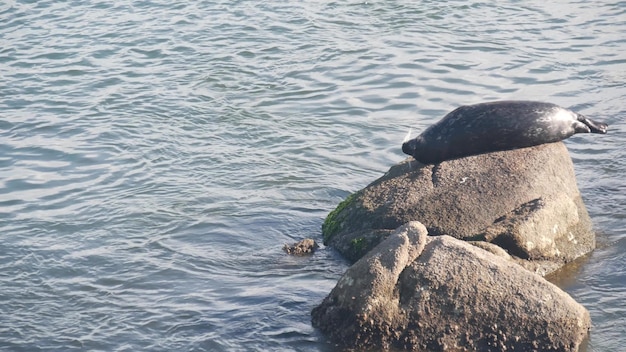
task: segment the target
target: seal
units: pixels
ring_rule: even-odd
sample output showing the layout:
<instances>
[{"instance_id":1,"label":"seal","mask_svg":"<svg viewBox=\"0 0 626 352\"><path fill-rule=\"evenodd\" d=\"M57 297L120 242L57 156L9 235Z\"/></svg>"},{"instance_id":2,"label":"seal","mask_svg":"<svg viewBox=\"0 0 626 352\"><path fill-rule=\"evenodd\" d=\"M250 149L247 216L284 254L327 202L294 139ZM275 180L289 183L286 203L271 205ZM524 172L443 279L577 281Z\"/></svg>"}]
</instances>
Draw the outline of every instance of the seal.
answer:
<instances>
[{"instance_id":1,"label":"seal","mask_svg":"<svg viewBox=\"0 0 626 352\"><path fill-rule=\"evenodd\" d=\"M530 101L497 101L491 102L462 106L449 113L438 122L425 130L415 138L404 142L402 146L403 152L414 157L418 161L427 164L478 154L529 147L563 140L577 133L593 133L606 134L608 126L603 123L594 121L580 114L551 103Z\"/></svg>"}]
</instances>

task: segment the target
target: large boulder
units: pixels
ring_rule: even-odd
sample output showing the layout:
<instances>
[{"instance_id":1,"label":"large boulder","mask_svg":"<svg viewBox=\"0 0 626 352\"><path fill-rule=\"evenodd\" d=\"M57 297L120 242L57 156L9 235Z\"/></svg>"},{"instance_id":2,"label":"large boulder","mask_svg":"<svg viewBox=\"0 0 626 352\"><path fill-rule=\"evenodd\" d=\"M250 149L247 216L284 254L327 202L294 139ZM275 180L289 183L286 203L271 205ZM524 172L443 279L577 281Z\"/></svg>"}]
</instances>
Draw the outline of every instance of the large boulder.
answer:
<instances>
[{"instance_id":1,"label":"large boulder","mask_svg":"<svg viewBox=\"0 0 626 352\"><path fill-rule=\"evenodd\" d=\"M500 246L527 268L544 275L589 252L595 247L595 236L591 228L591 223L577 186L572 162L564 143L558 142L521 149L489 153L446 161L432 165L422 164L410 158L392 167L386 174L363 189L351 195L329 214L322 228L325 244L335 248L353 262L357 260L399 226L410 221L421 221L426 227L430 235L447 235L467 241L486 241Z\"/></svg>"},{"instance_id":2,"label":"large boulder","mask_svg":"<svg viewBox=\"0 0 626 352\"><path fill-rule=\"evenodd\" d=\"M531 350L552 351L576 351L587 334L590 326L589 312L567 294L541 277L512 262L506 254L500 256L449 236L429 237L425 227L420 222L412 222L402 226L348 269L332 291L312 313L313 324L328 335L334 342L349 348L382 350L387 349L401 349L421 351L527 351Z\"/></svg>"}]
</instances>

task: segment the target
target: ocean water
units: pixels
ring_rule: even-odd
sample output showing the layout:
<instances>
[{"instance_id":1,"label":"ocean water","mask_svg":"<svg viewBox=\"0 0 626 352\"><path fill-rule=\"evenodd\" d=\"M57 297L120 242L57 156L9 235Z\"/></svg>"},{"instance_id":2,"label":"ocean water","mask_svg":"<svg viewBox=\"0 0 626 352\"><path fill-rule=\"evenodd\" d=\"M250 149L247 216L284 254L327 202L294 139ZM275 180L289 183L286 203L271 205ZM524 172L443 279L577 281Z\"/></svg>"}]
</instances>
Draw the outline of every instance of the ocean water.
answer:
<instances>
[{"instance_id":1,"label":"ocean water","mask_svg":"<svg viewBox=\"0 0 626 352\"><path fill-rule=\"evenodd\" d=\"M586 351L618 351L626 345L626 129L626 2L622 1L300 1L63 1L3 0L0 11L0 351L333 351L335 347L310 325L310 312L330 291L348 264L328 247L304 259L285 255L280 248L308 236L321 242L320 226L326 214L350 193L367 185L404 157L399 146L410 128L414 135L459 105L499 99L524 99L554 102L609 124L609 135L574 136L566 142L575 164L578 183L598 235L598 249L552 279L590 311L593 323Z\"/></svg>"}]
</instances>

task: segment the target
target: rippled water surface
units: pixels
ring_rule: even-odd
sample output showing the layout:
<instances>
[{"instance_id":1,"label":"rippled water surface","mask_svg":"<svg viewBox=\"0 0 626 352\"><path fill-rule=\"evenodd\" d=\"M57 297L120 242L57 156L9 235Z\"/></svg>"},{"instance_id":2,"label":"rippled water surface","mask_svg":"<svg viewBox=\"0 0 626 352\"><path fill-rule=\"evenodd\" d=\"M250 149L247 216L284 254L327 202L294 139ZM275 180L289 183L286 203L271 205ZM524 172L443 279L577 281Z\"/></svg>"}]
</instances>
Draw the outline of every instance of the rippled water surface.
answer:
<instances>
[{"instance_id":1,"label":"rippled water surface","mask_svg":"<svg viewBox=\"0 0 626 352\"><path fill-rule=\"evenodd\" d=\"M416 133L459 105L497 99L528 99L549 101L571 108L611 125L608 136L575 136L566 142L575 163L579 186L598 232L599 248L556 281L590 311L594 323L587 351L616 351L626 346L626 166L624 148L626 141L626 1L484 1L305 1L9 1L0 2L0 350L205 351L277 350L330 351L334 348L311 326L309 312L330 290L348 265L329 248L307 258L287 257L280 247L307 236L321 241L320 226L325 216L346 195L368 184L404 157L399 145L410 127Z\"/></svg>"}]
</instances>

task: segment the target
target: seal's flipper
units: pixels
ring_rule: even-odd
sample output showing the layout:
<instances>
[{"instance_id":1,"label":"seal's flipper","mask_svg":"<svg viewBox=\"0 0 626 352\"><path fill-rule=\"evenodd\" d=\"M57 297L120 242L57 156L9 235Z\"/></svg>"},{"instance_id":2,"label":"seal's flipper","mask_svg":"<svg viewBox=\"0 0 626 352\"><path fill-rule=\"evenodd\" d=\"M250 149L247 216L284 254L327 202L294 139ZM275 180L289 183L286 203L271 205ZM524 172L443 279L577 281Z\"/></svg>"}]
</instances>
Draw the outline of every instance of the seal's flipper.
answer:
<instances>
[{"instance_id":1,"label":"seal's flipper","mask_svg":"<svg viewBox=\"0 0 626 352\"><path fill-rule=\"evenodd\" d=\"M578 115L577 119L589 128L590 133L606 134L608 129L608 125L604 123L594 121L588 118L583 115L578 114ZM585 132L589 132L589 131L583 131Z\"/></svg>"}]
</instances>

